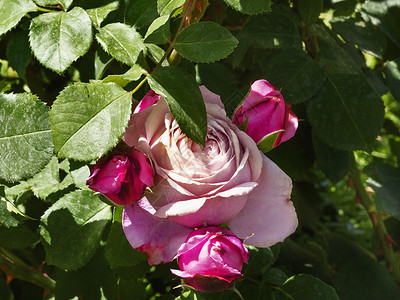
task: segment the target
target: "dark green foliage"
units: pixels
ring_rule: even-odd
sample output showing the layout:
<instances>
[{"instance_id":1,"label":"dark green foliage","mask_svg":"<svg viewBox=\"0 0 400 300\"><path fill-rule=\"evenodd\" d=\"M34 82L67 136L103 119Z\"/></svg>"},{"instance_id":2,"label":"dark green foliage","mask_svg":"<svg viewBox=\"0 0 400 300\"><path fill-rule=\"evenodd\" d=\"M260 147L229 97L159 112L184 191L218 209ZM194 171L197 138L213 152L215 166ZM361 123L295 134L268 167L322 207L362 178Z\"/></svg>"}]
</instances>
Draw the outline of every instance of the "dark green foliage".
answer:
<instances>
[{"instance_id":1,"label":"dark green foliage","mask_svg":"<svg viewBox=\"0 0 400 300\"><path fill-rule=\"evenodd\" d=\"M123 134L130 118L131 106L131 95L120 87L113 83L95 83L91 84L78 83L68 87L61 92L54 104L50 113L50 120L52 131L52 135L56 152L61 157L66 157L78 160L89 160L99 158L114 147Z\"/></svg>"},{"instance_id":2,"label":"dark green foliage","mask_svg":"<svg viewBox=\"0 0 400 300\"><path fill-rule=\"evenodd\" d=\"M23 94L0 94L0 121L2 125L0 129L0 147L1 151L0 168L0 178L13 182L19 180L29 177L33 175L46 165L52 156L53 146L50 133L49 116L49 108L35 96L31 94L25 93Z\"/></svg>"},{"instance_id":3,"label":"dark green foliage","mask_svg":"<svg viewBox=\"0 0 400 300\"><path fill-rule=\"evenodd\" d=\"M207 116L199 85L204 85L212 92L220 96L229 119L256 79L266 79L278 89L299 119L299 126L294 137L268 152L267 156L292 178L292 198L299 222L296 232L284 241L268 248L248 247L250 258L235 286L245 299L306 300L332 299L351 300L400 299L399 281L400 220L400 3L396 0L300 0L296 1L268 0L0 0L0 299L67 299L236 300L241 298L232 290L206 294L189 289L169 270L179 268L176 261L149 267L146 254L132 248L122 229L122 207L110 207L85 185L92 165L120 142L131 118L132 108L151 89L163 96L184 134L195 142L203 145L207 134ZM186 19L182 20L185 3L194 3Z\"/></svg>"},{"instance_id":4,"label":"dark green foliage","mask_svg":"<svg viewBox=\"0 0 400 300\"><path fill-rule=\"evenodd\" d=\"M325 82L318 97L309 103L308 110L310 121L318 137L330 146L344 150L368 149L378 133L382 125L384 110L383 105L379 97L373 90L364 77L356 75L332 74Z\"/></svg>"}]
</instances>

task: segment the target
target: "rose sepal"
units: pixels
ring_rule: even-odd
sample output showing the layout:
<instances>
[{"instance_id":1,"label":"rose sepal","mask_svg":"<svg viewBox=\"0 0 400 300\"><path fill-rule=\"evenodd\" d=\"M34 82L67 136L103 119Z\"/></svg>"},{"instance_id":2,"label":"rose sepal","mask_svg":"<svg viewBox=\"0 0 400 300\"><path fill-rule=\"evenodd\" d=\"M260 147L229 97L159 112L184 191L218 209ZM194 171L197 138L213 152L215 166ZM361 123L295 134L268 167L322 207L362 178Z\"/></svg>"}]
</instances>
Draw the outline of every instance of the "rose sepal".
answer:
<instances>
[{"instance_id":1,"label":"rose sepal","mask_svg":"<svg viewBox=\"0 0 400 300\"><path fill-rule=\"evenodd\" d=\"M266 153L273 149L276 141L280 133L286 131L283 129L281 129L268 134L260 140L257 144L258 149L259 149L264 153Z\"/></svg>"},{"instance_id":2,"label":"rose sepal","mask_svg":"<svg viewBox=\"0 0 400 300\"><path fill-rule=\"evenodd\" d=\"M100 200L106 204L114 207L122 207L125 205L119 205L115 203L105 195L99 192L95 192L94 194L97 195Z\"/></svg>"},{"instance_id":3,"label":"rose sepal","mask_svg":"<svg viewBox=\"0 0 400 300\"><path fill-rule=\"evenodd\" d=\"M249 115L248 114L244 122L240 124L237 125L239 129L245 132L247 131L248 123L249 119Z\"/></svg>"},{"instance_id":4,"label":"rose sepal","mask_svg":"<svg viewBox=\"0 0 400 300\"><path fill-rule=\"evenodd\" d=\"M99 192L94 192L94 194L98 196L101 201L108 205L115 207L123 207L126 205L124 204L125 205L120 204L122 205L117 204L110 199L105 195ZM152 192L150 188L146 188L146 189L141 198L137 200L137 201L143 198L147 193L151 193Z\"/></svg>"}]
</instances>

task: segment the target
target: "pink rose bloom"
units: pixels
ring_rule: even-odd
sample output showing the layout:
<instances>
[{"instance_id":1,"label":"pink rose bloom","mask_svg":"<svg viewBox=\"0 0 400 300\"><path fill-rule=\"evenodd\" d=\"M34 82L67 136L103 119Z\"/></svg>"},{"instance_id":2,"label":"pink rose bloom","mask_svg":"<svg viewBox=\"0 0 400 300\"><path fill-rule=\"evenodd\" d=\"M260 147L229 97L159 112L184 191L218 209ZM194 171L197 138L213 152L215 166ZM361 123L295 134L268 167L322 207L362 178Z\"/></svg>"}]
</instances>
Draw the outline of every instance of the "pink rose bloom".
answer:
<instances>
[{"instance_id":1,"label":"pink rose bloom","mask_svg":"<svg viewBox=\"0 0 400 300\"><path fill-rule=\"evenodd\" d=\"M269 135L274 133L278 134L272 147L273 148L294 136L298 126L298 119L291 109L291 104L285 103L283 98L280 92L266 80L257 80L252 84L249 95L245 99L243 103L236 110L233 117L233 123L240 125L247 121L246 133L258 144Z\"/></svg>"},{"instance_id":2,"label":"pink rose bloom","mask_svg":"<svg viewBox=\"0 0 400 300\"><path fill-rule=\"evenodd\" d=\"M235 280L242 277L241 271L243 264L248 262L249 252L239 239L230 231L221 227L206 227L195 230L188 236L186 241L179 249L177 255L177 259L180 270L171 269L172 273L183 278L185 283L190 286L199 291L206 292L215 292L227 289L233 286Z\"/></svg>"},{"instance_id":3,"label":"pink rose bloom","mask_svg":"<svg viewBox=\"0 0 400 300\"><path fill-rule=\"evenodd\" d=\"M285 239L289 235L294 232L297 226L297 217L290 197L292 186L291 179L259 150L252 138L238 128L227 116L219 96L210 92L204 87L200 87L206 107L208 130L204 148L193 142L184 135L169 110L165 100L161 97L157 103L133 115L124 137L126 143L144 152L152 160L156 173L154 186L151 192L137 202L125 207L123 218L123 226L127 238L133 247L147 253L150 264L171 261L179 248L193 228L227 223L232 231L241 239L246 239L247 244L262 247L267 247Z\"/></svg>"},{"instance_id":4,"label":"pink rose bloom","mask_svg":"<svg viewBox=\"0 0 400 300\"><path fill-rule=\"evenodd\" d=\"M146 188L151 187L153 183L154 171L148 158L141 152L135 149L128 148L127 152L117 151L109 155L98 160L93 169L91 175L86 182L92 190L99 192L105 195L114 203L118 205L124 205L132 203L141 198Z\"/></svg>"}]
</instances>

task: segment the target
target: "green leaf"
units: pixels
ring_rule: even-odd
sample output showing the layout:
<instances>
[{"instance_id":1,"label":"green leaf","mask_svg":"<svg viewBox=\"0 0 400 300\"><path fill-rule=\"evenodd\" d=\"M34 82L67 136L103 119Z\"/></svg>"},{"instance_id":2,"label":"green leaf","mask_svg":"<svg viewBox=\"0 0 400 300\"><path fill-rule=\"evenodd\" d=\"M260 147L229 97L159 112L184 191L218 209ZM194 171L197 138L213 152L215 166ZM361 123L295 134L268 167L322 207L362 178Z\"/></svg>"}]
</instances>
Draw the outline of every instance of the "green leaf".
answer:
<instances>
[{"instance_id":1,"label":"green leaf","mask_svg":"<svg viewBox=\"0 0 400 300\"><path fill-rule=\"evenodd\" d=\"M88 9L86 11L90 18L92 22L95 26L99 27L102 25L101 24L108 15L110 13L118 9L119 5L119 1L114 1L112 2L107 4L96 8Z\"/></svg>"},{"instance_id":2,"label":"green leaf","mask_svg":"<svg viewBox=\"0 0 400 300\"><path fill-rule=\"evenodd\" d=\"M390 61L386 62L385 67L385 72L387 85L388 85L393 95L396 99L396 100L400 102L400 58L397 59L393 61Z\"/></svg>"},{"instance_id":3,"label":"green leaf","mask_svg":"<svg viewBox=\"0 0 400 300\"><path fill-rule=\"evenodd\" d=\"M149 27L144 38L146 43L163 44L167 42L171 39L171 36L169 22L169 17L170 16L166 15L158 18L153 21Z\"/></svg>"},{"instance_id":4,"label":"green leaf","mask_svg":"<svg viewBox=\"0 0 400 300\"><path fill-rule=\"evenodd\" d=\"M125 24L131 25L141 32L149 26L152 22L155 19L159 16L157 10L157 0L135 0L133 1L129 1L126 8L124 15Z\"/></svg>"},{"instance_id":5,"label":"green leaf","mask_svg":"<svg viewBox=\"0 0 400 300\"><path fill-rule=\"evenodd\" d=\"M103 79L102 83L113 82L114 82L118 84L118 85L122 87L126 86L129 82L136 81L144 74L147 72L139 66L140 65L134 64L128 71L123 74L119 75L110 75Z\"/></svg>"},{"instance_id":6,"label":"green leaf","mask_svg":"<svg viewBox=\"0 0 400 300\"><path fill-rule=\"evenodd\" d=\"M51 194L59 192L64 190L74 184L73 176L69 174L69 170L62 170L68 173L66 175L61 181L60 176L60 172L62 169L62 164L68 163L67 159L60 164L59 163L57 157L53 157L49 163L41 171L31 178L26 181L23 181L19 184L6 189L6 198L11 199L16 199L16 202L24 202L20 199L23 197L30 197L32 192L37 197L41 199L46 200Z\"/></svg>"},{"instance_id":7,"label":"green leaf","mask_svg":"<svg viewBox=\"0 0 400 300\"><path fill-rule=\"evenodd\" d=\"M71 271L67 272L57 268L56 273L57 283L55 289L55 299L59 300L82 299L96 300L99 299L103 300L110 299L119 299L116 294L117 290L117 276L110 268L107 263L104 256L104 251L99 250L87 265L76 271ZM136 299L136 294L134 298Z\"/></svg>"},{"instance_id":8,"label":"green leaf","mask_svg":"<svg viewBox=\"0 0 400 300\"><path fill-rule=\"evenodd\" d=\"M341 300L365 300L388 299L400 299L400 291L398 286L384 265L373 257L373 255L360 246L337 235L325 234L324 237L328 243L328 260L335 269L335 271L332 275L331 284L333 285Z\"/></svg>"},{"instance_id":9,"label":"green leaf","mask_svg":"<svg viewBox=\"0 0 400 300\"><path fill-rule=\"evenodd\" d=\"M9 203L4 196L0 195L0 224L8 228L18 226L20 222L19 221L12 212L8 209Z\"/></svg>"},{"instance_id":10,"label":"green leaf","mask_svg":"<svg viewBox=\"0 0 400 300\"><path fill-rule=\"evenodd\" d=\"M29 40L28 36L27 31L21 31L14 33L9 42L7 46L7 50L6 54L9 62L13 69L15 69L20 77L26 81L26 77L25 75L26 71L26 67L27 67L31 59L31 51L29 45Z\"/></svg>"},{"instance_id":11,"label":"green leaf","mask_svg":"<svg viewBox=\"0 0 400 300\"><path fill-rule=\"evenodd\" d=\"M400 26L400 21L399 17L400 9L400 3L396 0L376 1L368 0L363 4L362 9L362 14L365 19L370 20L374 25L379 27L400 49L400 33L398 29Z\"/></svg>"},{"instance_id":12,"label":"green leaf","mask_svg":"<svg viewBox=\"0 0 400 300\"><path fill-rule=\"evenodd\" d=\"M244 1L240 0L224 0L226 4L227 4L236 10L244 14L248 14L251 15L260 13L270 11L271 5L271 1L269 0L248 0Z\"/></svg>"},{"instance_id":13,"label":"green leaf","mask_svg":"<svg viewBox=\"0 0 400 300\"><path fill-rule=\"evenodd\" d=\"M375 26L374 26L369 22L365 22L357 21L353 19L349 18L350 19L340 19L330 23L334 31L341 35L344 40L349 43L355 44L363 51L379 58L382 58L386 49L386 38L382 31Z\"/></svg>"},{"instance_id":14,"label":"green leaf","mask_svg":"<svg viewBox=\"0 0 400 300\"><path fill-rule=\"evenodd\" d=\"M185 291L178 297L173 300L205 300L204 295L201 293L195 291L195 290L190 289L186 291ZM209 295L214 295L214 293L213 293Z\"/></svg>"},{"instance_id":15,"label":"green leaf","mask_svg":"<svg viewBox=\"0 0 400 300\"><path fill-rule=\"evenodd\" d=\"M19 227L8 228L0 226L0 245L9 249L20 249L27 248L35 242L39 240L38 234L34 232L24 225L17 226Z\"/></svg>"},{"instance_id":16,"label":"green leaf","mask_svg":"<svg viewBox=\"0 0 400 300\"><path fill-rule=\"evenodd\" d=\"M90 175L90 170L88 166L86 165L84 165L80 167L72 170L70 172L75 186L81 189L89 189L89 188L86 184L86 180Z\"/></svg>"},{"instance_id":17,"label":"green leaf","mask_svg":"<svg viewBox=\"0 0 400 300\"><path fill-rule=\"evenodd\" d=\"M320 204L323 202L323 198L319 194L312 182L302 181L304 182L295 182L292 193L292 200L296 205L296 211L299 222L301 225L314 231L318 230L321 223L321 218L323 217ZM323 250L317 252L316 249L312 248L309 244L304 248L298 244L292 241L293 242L285 242L284 246L282 246L283 256L283 260L285 260L285 256L289 254L290 258L286 257L286 264L292 264L300 265L306 261L318 268L319 268L325 257ZM297 253L294 256L293 253Z\"/></svg>"},{"instance_id":18,"label":"green leaf","mask_svg":"<svg viewBox=\"0 0 400 300\"><path fill-rule=\"evenodd\" d=\"M77 59L88 51L92 41L92 25L89 17L85 11L80 7L76 7L68 12L54 12L42 14L32 20L30 28L30 44L34 54L39 61L46 67L58 73L62 73Z\"/></svg>"},{"instance_id":19,"label":"green leaf","mask_svg":"<svg viewBox=\"0 0 400 300\"><path fill-rule=\"evenodd\" d=\"M249 253L249 260L248 264L243 266L244 267L243 274L252 274L250 275L258 278L262 276L267 273L271 266L275 261L278 257L279 251L279 246L272 247L266 248L259 248L251 246L247 246Z\"/></svg>"},{"instance_id":20,"label":"green leaf","mask_svg":"<svg viewBox=\"0 0 400 300\"><path fill-rule=\"evenodd\" d=\"M242 31L238 34L239 41L247 44L250 46L261 49L292 48L290 47L301 48L301 39L298 27L294 20L283 14L273 12L270 14L257 16L252 18Z\"/></svg>"},{"instance_id":21,"label":"green leaf","mask_svg":"<svg viewBox=\"0 0 400 300\"><path fill-rule=\"evenodd\" d=\"M49 108L34 95L25 93L27 94L0 94L0 123L3 124L0 128L0 177L8 181L13 182L32 176L45 166L51 158L53 151L53 145L50 132L49 123Z\"/></svg>"},{"instance_id":22,"label":"green leaf","mask_svg":"<svg viewBox=\"0 0 400 300\"><path fill-rule=\"evenodd\" d=\"M71 4L72 4L73 0L34 0L38 5L44 7L61 5L65 11L66 10L67 10Z\"/></svg>"},{"instance_id":23,"label":"green leaf","mask_svg":"<svg viewBox=\"0 0 400 300\"><path fill-rule=\"evenodd\" d=\"M372 187L376 193L375 198L377 209L384 212L391 214L394 218L400 219L400 202L398 196L400 192L400 169L386 164L375 164L367 167L366 172L371 177L367 181L368 185Z\"/></svg>"},{"instance_id":24,"label":"green leaf","mask_svg":"<svg viewBox=\"0 0 400 300\"><path fill-rule=\"evenodd\" d=\"M268 157L272 160L286 173L294 180L301 179L313 165L315 159L313 150L311 144L312 145L310 127L307 122L299 122L299 126L294 137L268 152ZM302 118L298 115L300 119Z\"/></svg>"},{"instance_id":25,"label":"green leaf","mask_svg":"<svg viewBox=\"0 0 400 300\"><path fill-rule=\"evenodd\" d=\"M217 61L227 57L235 48L238 44L238 40L231 34L229 30L213 22L201 22L190 25L180 32L176 39L175 50L184 57L195 62L208 63Z\"/></svg>"},{"instance_id":26,"label":"green leaf","mask_svg":"<svg viewBox=\"0 0 400 300\"><path fill-rule=\"evenodd\" d=\"M132 295L135 295L135 300L144 300L148 299L148 292L146 289L146 283L142 281L144 280L130 279L126 279L128 280L121 279L118 283L118 292L119 300L132 300Z\"/></svg>"},{"instance_id":27,"label":"green leaf","mask_svg":"<svg viewBox=\"0 0 400 300\"><path fill-rule=\"evenodd\" d=\"M37 9L36 5L30 0L2 0L0 4L0 36L10 30L17 25L24 15L32 11L36 11Z\"/></svg>"},{"instance_id":28,"label":"green leaf","mask_svg":"<svg viewBox=\"0 0 400 300\"><path fill-rule=\"evenodd\" d=\"M313 136L313 145L318 165L324 174L331 180L333 184L337 183L340 180L347 174L349 166L349 156L348 152L332 148L322 142L315 136Z\"/></svg>"},{"instance_id":29,"label":"green leaf","mask_svg":"<svg viewBox=\"0 0 400 300\"><path fill-rule=\"evenodd\" d=\"M157 70L152 74L148 76L148 81L151 88L157 93L163 96L166 101L167 102L172 114L177 121L183 133L185 133L190 139L199 144L204 145L207 132L207 119L205 105L199 88L194 78L188 73L176 67L164 67Z\"/></svg>"},{"instance_id":30,"label":"green leaf","mask_svg":"<svg viewBox=\"0 0 400 300\"><path fill-rule=\"evenodd\" d=\"M110 207L99 200L98 196L90 191L78 191L80 190L68 194L61 198L46 211L41 219L40 232L46 252L46 263L68 270L75 270L85 265L92 257L99 246L103 231L105 227L111 218L111 212Z\"/></svg>"},{"instance_id":31,"label":"green leaf","mask_svg":"<svg viewBox=\"0 0 400 300\"><path fill-rule=\"evenodd\" d=\"M364 73L368 82L377 94L382 97L382 96L386 94L390 91L388 87L384 82L383 74L381 71L377 70L367 69ZM387 80L390 75L386 75ZM386 63L387 67L388 63Z\"/></svg>"},{"instance_id":32,"label":"green leaf","mask_svg":"<svg viewBox=\"0 0 400 300\"><path fill-rule=\"evenodd\" d=\"M300 15L303 21L307 24L311 24L317 22L320 14L323 10L323 0L300 0L298 3L298 7Z\"/></svg>"},{"instance_id":33,"label":"green leaf","mask_svg":"<svg viewBox=\"0 0 400 300\"><path fill-rule=\"evenodd\" d=\"M334 16L351 16L355 12L357 4L358 4L357 0L344 0L346 1L338 0L333 0L332 3L332 7L334 11Z\"/></svg>"},{"instance_id":34,"label":"green leaf","mask_svg":"<svg viewBox=\"0 0 400 300\"><path fill-rule=\"evenodd\" d=\"M146 56L147 54L149 58L152 59L155 64L156 64L161 60L165 53L165 50L157 45L153 44L145 44L146 46ZM161 66L166 67L164 66L169 66L168 60L166 59L162 62Z\"/></svg>"},{"instance_id":35,"label":"green leaf","mask_svg":"<svg viewBox=\"0 0 400 300\"><path fill-rule=\"evenodd\" d=\"M225 110L228 116L231 116L235 109L239 104L245 97L248 91L248 87L245 87L239 90L238 83L239 81L235 72L225 64L217 62L218 63L206 64L196 64L196 78L199 85L204 85L211 91L216 94L220 96L225 108Z\"/></svg>"},{"instance_id":36,"label":"green leaf","mask_svg":"<svg viewBox=\"0 0 400 300\"><path fill-rule=\"evenodd\" d=\"M73 184L73 179L71 175L67 174L63 180L60 179L60 166L56 157L53 157L50 162L41 172L37 174L32 178L27 181L28 185L37 198L45 199L51 194L63 190L67 188Z\"/></svg>"},{"instance_id":37,"label":"green leaf","mask_svg":"<svg viewBox=\"0 0 400 300\"><path fill-rule=\"evenodd\" d=\"M265 153L268 152L273 149L273 147L277 138L280 133L284 131L283 129L271 133L267 135L258 142L257 145L258 149Z\"/></svg>"},{"instance_id":38,"label":"green leaf","mask_svg":"<svg viewBox=\"0 0 400 300\"><path fill-rule=\"evenodd\" d=\"M282 52L268 60L266 60L261 63L261 67L263 75L268 81L280 90L286 102L295 104L304 102L308 100L317 93L326 78L322 68L301 49L290 48L282 51Z\"/></svg>"},{"instance_id":39,"label":"green leaf","mask_svg":"<svg viewBox=\"0 0 400 300\"><path fill-rule=\"evenodd\" d=\"M59 157L65 157L77 160L85 160L87 161L99 158L114 147L122 136L130 118L132 101L131 98L133 96L114 83L95 83L91 84L85 83L77 83L64 89L59 95L54 103L50 113L50 117L51 131L55 147L55 151Z\"/></svg>"},{"instance_id":40,"label":"green leaf","mask_svg":"<svg viewBox=\"0 0 400 300\"><path fill-rule=\"evenodd\" d=\"M174 10L178 8L185 3L185 0L157 0L157 9L160 16L171 15L171 14Z\"/></svg>"},{"instance_id":41,"label":"green leaf","mask_svg":"<svg viewBox=\"0 0 400 300\"><path fill-rule=\"evenodd\" d=\"M94 60L94 75L96 80L100 80L103 76L107 68L111 63L114 59L109 55L100 47L96 50Z\"/></svg>"},{"instance_id":42,"label":"green leaf","mask_svg":"<svg viewBox=\"0 0 400 300\"><path fill-rule=\"evenodd\" d=\"M318 300L322 299L327 300L340 300L334 288L319 279L307 274L299 274L291 277L282 285L276 293L277 297L273 299L307 300Z\"/></svg>"},{"instance_id":43,"label":"green leaf","mask_svg":"<svg viewBox=\"0 0 400 300\"><path fill-rule=\"evenodd\" d=\"M127 240L123 231L122 226L122 207L115 207L114 220L112 224L110 233L108 237L105 252L106 257L112 269L115 269L119 267L131 267L136 265L144 261L147 261L146 254L140 252L132 247Z\"/></svg>"},{"instance_id":44,"label":"green leaf","mask_svg":"<svg viewBox=\"0 0 400 300\"><path fill-rule=\"evenodd\" d=\"M373 141L374 141L382 126L384 113L384 108L381 100L363 76L342 74L332 74L324 84L320 93L317 98L310 102L308 106L308 116L315 132L320 139L331 147L344 150L368 149Z\"/></svg>"},{"instance_id":45,"label":"green leaf","mask_svg":"<svg viewBox=\"0 0 400 300\"><path fill-rule=\"evenodd\" d=\"M324 66L328 73L358 74L363 74L360 65L355 62L353 58L344 48L339 46L333 36L335 33L333 32L325 26L320 24L313 24L308 27L310 37L311 36L315 36L318 37L319 52L317 60L320 64ZM345 46L349 44L341 44Z\"/></svg>"},{"instance_id":46,"label":"green leaf","mask_svg":"<svg viewBox=\"0 0 400 300\"><path fill-rule=\"evenodd\" d=\"M135 64L141 51L145 48L142 37L140 35L135 29L125 24L119 23L111 23L99 29L99 31L96 35L96 38L103 48L108 53L117 60L130 66Z\"/></svg>"}]
</instances>

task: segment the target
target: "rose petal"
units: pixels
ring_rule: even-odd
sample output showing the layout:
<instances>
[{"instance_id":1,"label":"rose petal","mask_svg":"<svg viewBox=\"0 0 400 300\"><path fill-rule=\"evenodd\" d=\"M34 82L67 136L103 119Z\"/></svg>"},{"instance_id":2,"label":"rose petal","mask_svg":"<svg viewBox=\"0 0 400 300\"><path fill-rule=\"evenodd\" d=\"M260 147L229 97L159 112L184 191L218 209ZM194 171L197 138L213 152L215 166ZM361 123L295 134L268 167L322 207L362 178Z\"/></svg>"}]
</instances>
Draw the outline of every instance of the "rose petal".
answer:
<instances>
[{"instance_id":1,"label":"rose petal","mask_svg":"<svg viewBox=\"0 0 400 300\"><path fill-rule=\"evenodd\" d=\"M136 165L137 171L138 171L140 180L148 187L150 187L153 185L154 171L152 167L148 158L141 152L135 149L129 154L133 157L133 161Z\"/></svg>"},{"instance_id":2,"label":"rose petal","mask_svg":"<svg viewBox=\"0 0 400 300\"><path fill-rule=\"evenodd\" d=\"M130 205L126 205L124 209L122 223L123 229L128 240L134 249L138 249L139 251L147 253L148 262L151 265L168 262L172 261L177 253L179 248L185 241L187 236L191 233L193 229L170 221L166 219L159 219L153 215L154 211L145 197L137 202Z\"/></svg>"},{"instance_id":3,"label":"rose petal","mask_svg":"<svg viewBox=\"0 0 400 300\"><path fill-rule=\"evenodd\" d=\"M220 98L220 96L210 91L209 91L204 85L199 87L203 97L205 103L216 104L222 108L223 110L224 108L224 106Z\"/></svg>"},{"instance_id":4,"label":"rose petal","mask_svg":"<svg viewBox=\"0 0 400 300\"><path fill-rule=\"evenodd\" d=\"M251 91L259 95L257 96L263 98L267 97L270 93L273 93L276 89L275 87L266 80L265 79L261 79L256 81L251 85Z\"/></svg>"},{"instance_id":5,"label":"rose petal","mask_svg":"<svg viewBox=\"0 0 400 300\"><path fill-rule=\"evenodd\" d=\"M284 130L275 142L274 148L275 147L279 145L279 144L288 140L294 136L296 131L298 127L298 119L291 109L291 104L287 103L285 105L285 119Z\"/></svg>"},{"instance_id":6,"label":"rose petal","mask_svg":"<svg viewBox=\"0 0 400 300\"><path fill-rule=\"evenodd\" d=\"M188 214L197 212L204 204L207 200L207 198L198 198L194 199L176 202L165 205L160 208L155 215L160 218L165 218L173 216L179 216L186 215ZM197 225L201 225L201 222L200 224Z\"/></svg>"},{"instance_id":7,"label":"rose petal","mask_svg":"<svg viewBox=\"0 0 400 300\"><path fill-rule=\"evenodd\" d=\"M228 222L230 230L240 238L244 239L245 244L261 247L268 247L282 241L296 230L298 222L296 213L293 204L290 200L290 196L292 188L292 183L290 178L274 163L263 154L263 166L261 175L259 179L259 184L248 196L248 200L241 212Z\"/></svg>"}]
</instances>

